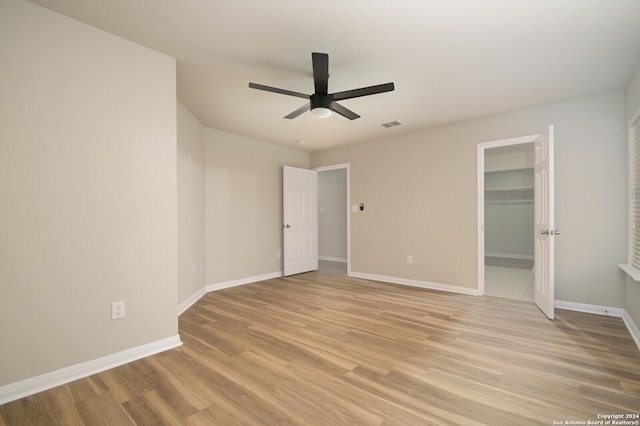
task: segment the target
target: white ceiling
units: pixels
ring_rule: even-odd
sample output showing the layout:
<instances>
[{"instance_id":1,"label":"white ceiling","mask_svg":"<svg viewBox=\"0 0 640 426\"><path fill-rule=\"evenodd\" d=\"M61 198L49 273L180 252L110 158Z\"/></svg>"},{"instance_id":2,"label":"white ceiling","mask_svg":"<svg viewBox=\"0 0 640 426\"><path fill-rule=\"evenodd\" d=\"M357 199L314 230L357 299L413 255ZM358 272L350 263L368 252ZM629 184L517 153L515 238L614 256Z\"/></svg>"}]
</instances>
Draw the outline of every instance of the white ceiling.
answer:
<instances>
[{"instance_id":1,"label":"white ceiling","mask_svg":"<svg viewBox=\"0 0 640 426\"><path fill-rule=\"evenodd\" d=\"M35 3L176 58L178 98L205 126L261 140L312 151L415 131L422 128L624 88L640 64L640 0L627 0L293 0L31 0ZM306 100L247 88L248 81L310 94L313 90L311 52L329 53L329 93L393 81L396 91L340 102L363 117L352 122L336 114L324 120L306 113L293 120L281 118L304 104ZM401 119L406 125L385 129L381 123ZM295 144L303 138L307 145Z\"/></svg>"}]
</instances>

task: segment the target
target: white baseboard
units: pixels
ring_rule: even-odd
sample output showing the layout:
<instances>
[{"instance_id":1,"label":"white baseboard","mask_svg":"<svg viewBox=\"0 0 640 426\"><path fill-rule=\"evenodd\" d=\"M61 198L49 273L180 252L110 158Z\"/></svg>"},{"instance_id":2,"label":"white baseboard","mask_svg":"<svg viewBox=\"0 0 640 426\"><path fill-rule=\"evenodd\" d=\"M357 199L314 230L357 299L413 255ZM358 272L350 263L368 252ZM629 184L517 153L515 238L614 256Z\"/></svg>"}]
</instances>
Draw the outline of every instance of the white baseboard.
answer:
<instances>
[{"instance_id":1,"label":"white baseboard","mask_svg":"<svg viewBox=\"0 0 640 426\"><path fill-rule=\"evenodd\" d=\"M422 288L428 289L468 295L478 295L478 291L477 288L466 288L462 287L430 282L394 277L355 272L351 272L348 276L376 281L385 282Z\"/></svg>"},{"instance_id":2,"label":"white baseboard","mask_svg":"<svg viewBox=\"0 0 640 426\"><path fill-rule=\"evenodd\" d=\"M89 361L67 367L38 376L0 387L0 405L12 401L71 382L149 356L183 345L178 334L174 336L153 342Z\"/></svg>"},{"instance_id":3,"label":"white baseboard","mask_svg":"<svg viewBox=\"0 0 640 426\"><path fill-rule=\"evenodd\" d=\"M319 255L318 260L336 262L343 263L347 263L347 258L334 257L328 256L320 256Z\"/></svg>"},{"instance_id":4,"label":"white baseboard","mask_svg":"<svg viewBox=\"0 0 640 426\"><path fill-rule=\"evenodd\" d=\"M566 301L556 300L554 304L555 308L587 313L617 317L622 317L625 310L622 308L617 308L605 306L570 302Z\"/></svg>"},{"instance_id":5,"label":"white baseboard","mask_svg":"<svg viewBox=\"0 0 640 426\"><path fill-rule=\"evenodd\" d=\"M624 308L609 307L605 306L562 301L556 300L554 304L555 308L587 313L617 317L621 318L624 322L627 328L638 348L640 351L640 331L628 313Z\"/></svg>"},{"instance_id":6,"label":"white baseboard","mask_svg":"<svg viewBox=\"0 0 640 426\"><path fill-rule=\"evenodd\" d=\"M182 315L186 311L206 294L206 289L207 288L203 287L194 294L184 301L178 305L178 316Z\"/></svg>"},{"instance_id":7,"label":"white baseboard","mask_svg":"<svg viewBox=\"0 0 640 426\"><path fill-rule=\"evenodd\" d=\"M234 287L257 282L281 277L283 276L283 271L279 271L271 273L250 277L206 285L205 291L208 292Z\"/></svg>"},{"instance_id":8,"label":"white baseboard","mask_svg":"<svg viewBox=\"0 0 640 426\"><path fill-rule=\"evenodd\" d=\"M202 298L206 293L233 287L281 277L283 276L283 271L278 271L276 272L250 277L228 281L207 285L199 290L187 299L179 304L178 309L178 315L181 315L189 308Z\"/></svg>"},{"instance_id":9,"label":"white baseboard","mask_svg":"<svg viewBox=\"0 0 640 426\"><path fill-rule=\"evenodd\" d=\"M634 322L633 320L626 310L624 310L622 318L625 324L636 344L640 351L640 330Z\"/></svg>"}]
</instances>

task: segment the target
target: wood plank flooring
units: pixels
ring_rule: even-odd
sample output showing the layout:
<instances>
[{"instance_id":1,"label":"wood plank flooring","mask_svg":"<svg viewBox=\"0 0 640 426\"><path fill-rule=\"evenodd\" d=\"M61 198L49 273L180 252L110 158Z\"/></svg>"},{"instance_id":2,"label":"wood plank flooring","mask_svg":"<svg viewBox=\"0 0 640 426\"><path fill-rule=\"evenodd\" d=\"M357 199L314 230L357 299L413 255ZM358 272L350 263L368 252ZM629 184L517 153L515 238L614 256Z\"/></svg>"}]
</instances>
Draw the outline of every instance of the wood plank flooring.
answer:
<instances>
[{"instance_id":1,"label":"wood plank flooring","mask_svg":"<svg viewBox=\"0 0 640 426\"><path fill-rule=\"evenodd\" d=\"M457 295L314 272L209 293L180 317L181 347L38 394L0 406L0 426L23 425L233 425L237 424L348 425L552 425L554 421L597 421L599 414L635 414L640 412L640 354L621 319L559 310L555 321L548 321L533 304L514 300Z\"/></svg>"}]
</instances>

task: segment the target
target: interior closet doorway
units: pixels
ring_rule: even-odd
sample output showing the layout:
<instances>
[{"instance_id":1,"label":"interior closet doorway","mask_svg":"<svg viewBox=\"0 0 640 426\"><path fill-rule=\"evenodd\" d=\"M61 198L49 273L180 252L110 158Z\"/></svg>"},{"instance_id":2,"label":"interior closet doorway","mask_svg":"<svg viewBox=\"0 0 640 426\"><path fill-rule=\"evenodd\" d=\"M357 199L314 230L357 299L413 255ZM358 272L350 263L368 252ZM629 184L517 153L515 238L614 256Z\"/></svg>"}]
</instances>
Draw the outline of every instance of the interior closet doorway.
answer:
<instances>
[{"instance_id":1,"label":"interior closet doorway","mask_svg":"<svg viewBox=\"0 0 640 426\"><path fill-rule=\"evenodd\" d=\"M486 149L484 153L484 202L485 294L487 295L534 302L534 291L535 282L534 266L534 252L535 248L534 231L535 226L534 205L534 152L533 142Z\"/></svg>"},{"instance_id":2,"label":"interior closet doorway","mask_svg":"<svg viewBox=\"0 0 640 426\"><path fill-rule=\"evenodd\" d=\"M319 270L336 274L349 275L351 270L350 255L350 187L349 164L340 164L338 165L316 168L318 176L318 250Z\"/></svg>"},{"instance_id":3,"label":"interior closet doorway","mask_svg":"<svg viewBox=\"0 0 640 426\"><path fill-rule=\"evenodd\" d=\"M535 302L535 209L534 186L535 147L531 137L523 137L479 145L478 159L479 245L479 281L480 294L491 296Z\"/></svg>"}]
</instances>

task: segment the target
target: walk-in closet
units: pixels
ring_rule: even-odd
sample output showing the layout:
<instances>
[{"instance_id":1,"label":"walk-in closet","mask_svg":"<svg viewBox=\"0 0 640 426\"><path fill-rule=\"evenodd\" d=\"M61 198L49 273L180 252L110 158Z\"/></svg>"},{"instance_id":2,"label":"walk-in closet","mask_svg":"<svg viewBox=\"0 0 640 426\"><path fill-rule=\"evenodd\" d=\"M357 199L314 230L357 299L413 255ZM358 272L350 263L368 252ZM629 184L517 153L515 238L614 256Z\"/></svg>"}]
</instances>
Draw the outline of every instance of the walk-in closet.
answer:
<instances>
[{"instance_id":1,"label":"walk-in closet","mask_svg":"<svg viewBox=\"0 0 640 426\"><path fill-rule=\"evenodd\" d=\"M485 280L485 295L532 301L534 297L534 159L533 144L522 144L511 146L487 149L485 153L484 198Z\"/></svg>"}]
</instances>

